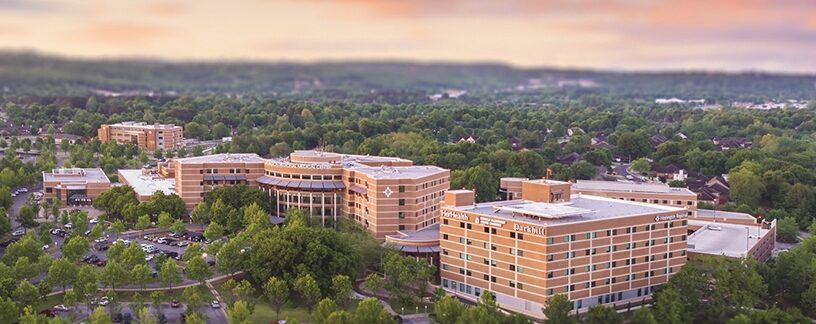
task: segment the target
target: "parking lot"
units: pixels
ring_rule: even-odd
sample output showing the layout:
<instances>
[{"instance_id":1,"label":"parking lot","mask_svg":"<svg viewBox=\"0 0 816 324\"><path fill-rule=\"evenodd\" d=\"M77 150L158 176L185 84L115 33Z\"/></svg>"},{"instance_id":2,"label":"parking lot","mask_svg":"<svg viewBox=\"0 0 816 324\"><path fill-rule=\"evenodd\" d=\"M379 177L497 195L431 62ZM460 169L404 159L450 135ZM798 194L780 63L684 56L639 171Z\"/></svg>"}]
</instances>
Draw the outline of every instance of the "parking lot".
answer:
<instances>
[{"instance_id":1,"label":"parking lot","mask_svg":"<svg viewBox=\"0 0 816 324\"><path fill-rule=\"evenodd\" d=\"M197 314L206 316L208 323L218 324L227 322L224 312L220 309L216 309L208 305L199 306L196 310ZM173 308L169 303L160 304L160 312L165 318L167 323L181 323L181 317L187 306L183 305L177 308ZM56 312L60 317L67 319L72 315L76 318L83 318L88 316L88 312L87 305L78 305L75 307L71 307L68 311ZM135 313L131 308L129 303L121 303L117 305L118 310L114 314L121 314L123 318L129 314L133 319L133 323L137 322ZM156 307L151 304L146 305L155 319L159 318L156 311ZM117 317L117 315L112 317Z\"/></svg>"}]
</instances>

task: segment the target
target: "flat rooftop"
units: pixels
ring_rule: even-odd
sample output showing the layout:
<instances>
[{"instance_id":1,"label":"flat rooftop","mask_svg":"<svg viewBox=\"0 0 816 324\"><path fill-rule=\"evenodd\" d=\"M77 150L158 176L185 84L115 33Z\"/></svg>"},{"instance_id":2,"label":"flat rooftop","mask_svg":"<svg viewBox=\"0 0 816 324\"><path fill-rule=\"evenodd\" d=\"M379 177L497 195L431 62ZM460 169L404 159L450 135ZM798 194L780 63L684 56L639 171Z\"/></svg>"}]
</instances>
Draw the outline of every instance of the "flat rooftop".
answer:
<instances>
[{"instance_id":1,"label":"flat rooftop","mask_svg":"<svg viewBox=\"0 0 816 324\"><path fill-rule=\"evenodd\" d=\"M722 211L706 209L697 209L697 217L702 217L716 219L735 219L748 220L756 222L756 218L750 214L738 212L734 212Z\"/></svg>"},{"instance_id":2,"label":"flat rooftop","mask_svg":"<svg viewBox=\"0 0 816 324\"><path fill-rule=\"evenodd\" d=\"M143 175L141 169L118 169L119 176L123 178L128 185L130 185L139 196L149 196L158 191L159 191L167 195L175 193L175 179L162 177L158 175Z\"/></svg>"},{"instance_id":3,"label":"flat rooftop","mask_svg":"<svg viewBox=\"0 0 816 324\"><path fill-rule=\"evenodd\" d=\"M58 169L53 169L51 173L43 172L43 182L67 182L98 183L110 183L110 181L101 168L60 168Z\"/></svg>"},{"instance_id":4,"label":"flat rooftop","mask_svg":"<svg viewBox=\"0 0 816 324\"><path fill-rule=\"evenodd\" d=\"M358 165L347 167L347 169L357 172L363 173L375 179L417 179L442 173L448 173L447 169L442 168L435 166L405 166L391 167L389 166L373 167Z\"/></svg>"},{"instance_id":5,"label":"flat rooftop","mask_svg":"<svg viewBox=\"0 0 816 324\"><path fill-rule=\"evenodd\" d=\"M397 157L379 156L365 155L345 154L315 150L297 150L290 154L290 157L311 158L324 158L338 161L334 163L376 162L412 162L409 160ZM279 159L288 161L290 160L285 157ZM308 162L291 162L294 163L310 163ZM322 162L314 162L318 164Z\"/></svg>"},{"instance_id":6,"label":"flat rooftop","mask_svg":"<svg viewBox=\"0 0 816 324\"><path fill-rule=\"evenodd\" d=\"M602 191L624 192L635 193L652 193L670 195L696 196L697 195L686 188L674 188L665 184L649 183L635 183L611 181L583 180L579 180L572 185L573 190Z\"/></svg>"},{"instance_id":7,"label":"flat rooftop","mask_svg":"<svg viewBox=\"0 0 816 324\"><path fill-rule=\"evenodd\" d=\"M521 221L538 225L553 226L574 223L644 215L669 211L685 213L685 209L675 207L627 201L595 196L577 194L571 196L571 201L562 203L547 203L519 200L501 201L454 207L445 207L451 209L476 213L486 217L507 219L515 221Z\"/></svg>"},{"instance_id":8,"label":"flat rooftop","mask_svg":"<svg viewBox=\"0 0 816 324\"><path fill-rule=\"evenodd\" d=\"M153 129L153 128L157 129L161 128L163 129L179 127L174 124L151 124L144 122L135 122L130 121L126 122L122 122L113 124L109 124L109 126L124 127L129 127L149 129Z\"/></svg>"},{"instance_id":9,"label":"flat rooftop","mask_svg":"<svg viewBox=\"0 0 816 324\"><path fill-rule=\"evenodd\" d=\"M688 237L688 251L693 252L715 255L724 255L730 257L744 257L751 248L758 243L760 239L770 232L768 229L762 229L761 226L753 226L716 222L711 222L695 220L688 220L689 226L701 226L701 228Z\"/></svg>"},{"instance_id":10,"label":"flat rooftop","mask_svg":"<svg viewBox=\"0 0 816 324\"><path fill-rule=\"evenodd\" d=\"M253 153L225 153L221 154L207 155L202 156L174 159L182 164L187 163L215 163L224 162L222 163L231 162L256 163L264 163L266 160Z\"/></svg>"}]
</instances>

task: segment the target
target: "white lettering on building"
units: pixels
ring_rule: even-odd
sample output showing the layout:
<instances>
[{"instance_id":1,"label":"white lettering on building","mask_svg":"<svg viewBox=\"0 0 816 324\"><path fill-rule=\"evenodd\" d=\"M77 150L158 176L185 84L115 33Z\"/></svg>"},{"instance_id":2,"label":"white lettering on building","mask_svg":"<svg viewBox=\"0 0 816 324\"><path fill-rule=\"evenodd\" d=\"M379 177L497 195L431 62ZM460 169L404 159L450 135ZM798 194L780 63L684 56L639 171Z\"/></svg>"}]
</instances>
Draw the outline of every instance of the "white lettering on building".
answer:
<instances>
[{"instance_id":1,"label":"white lettering on building","mask_svg":"<svg viewBox=\"0 0 816 324\"><path fill-rule=\"evenodd\" d=\"M544 228L532 226L523 226L518 224L514 224L514 226L513 230L516 231L534 234L539 235L545 235L545 231Z\"/></svg>"},{"instance_id":2,"label":"white lettering on building","mask_svg":"<svg viewBox=\"0 0 816 324\"><path fill-rule=\"evenodd\" d=\"M485 225L497 227L502 227L506 222L501 220L497 220L492 218L484 217L479 217L475 219L475 223L483 225Z\"/></svg>"},{"instance_id":3,"label":"white lettering on building","mask_svg":"<svg viewBox=\"0 0 816 324\"><path fill-rule=\"evenodd\" d=\"M674 214L676 215L660 216L656 216L655 218L655 222L664 221L669 221L677 219L682 219L687 218L687 215L685 214Z\"/></svg>"},{"instance_id":4,"label":"white lettering on building","mask_svg":"<svg viewBox=\"0 0 816 324\"><path fill-rule=\"evenodd\" d=\"M447 210L442 210L442 216L446 218L450 218L460 220L465 220L465 221L469 220L468 216L466 214L458 212L455 212Z\"/></svg>"}]
</instances>

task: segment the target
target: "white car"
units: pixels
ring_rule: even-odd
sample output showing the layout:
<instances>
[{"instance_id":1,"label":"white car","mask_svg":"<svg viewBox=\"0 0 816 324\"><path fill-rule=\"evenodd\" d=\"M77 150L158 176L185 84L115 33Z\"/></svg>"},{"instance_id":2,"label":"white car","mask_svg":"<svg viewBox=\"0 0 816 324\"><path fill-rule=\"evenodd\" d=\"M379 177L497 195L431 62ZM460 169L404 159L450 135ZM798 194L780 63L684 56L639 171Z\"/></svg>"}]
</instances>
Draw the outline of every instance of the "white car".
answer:
<instances>
[{"instance_id":1,"label":"white car","mask_svg":"<svg viewBox=\"0 0 816 324\"><path fill-rule=\"evenodd\" d=\"M92 224L97 224L99 222L97 218L94 218L90 220L89 223Z\"/></svg>"},{"instance_id":2,"label":"white car","mask_svg":"<svg viewBox=\"0 0 816 324\"><path fill-rule=\"evenodd\" d=\"M97 243L102 243L107 241L107 238L101 237L103 238L99 238L95 240L93 241Z\"/></svg>"},{"instance_id":3,"label":"white car","mask_svg":"<svg viewBox=\"0 0 816 324\"><path fill-rule=\"evenodd\" d=\"M67 306L61 304L56 306L52 309L59 311L66 312L70 310Z\"/></svg>"},{"instance_id":4,"label":"white car","mask_svg":"<svg viewBox=\"0 0 816 324\"><path fill-rule=\"evenodd\" d=\"M13 236L20 236L25 235L26 231L24 228L22 228L17 230L12 233Z\"/></svg>"},{"instance_id":5,"label":"white car","mask_svg":"<svg viewBox=\"0 0 816 324\"><path fill-rule=\"evenodd\" d=\"M73 225L72 223L68 223L64 225L64 228L71 229L72 229Z\"/></svg>"},{"instance_id":6,"label":"white car","mask_svg":"<svg viewBox=\"0 0 816 324\"><path fill-rule=\"evenodd\" d=\"M11 197L16 197L17 195L17 193L16 192L12 192L11 195Z\"/></svg>"},{"instance_id":7,"label":"white car","mask_svg":"<svg viewBox=\"0 0 816 324\"><path fill-rule=\"evenodd\" d=\"M109 304L109 298L106 296L105 296L101 298L98 303L101 306L105 306Z\"/></svg>"},{"instance_id":8,"label":"white car","mask_svg":"<svg viewBox=\"0 0 816 324\"><path fill-rule=\"evenodd\" d=\"M50 246L46 244L47 245L43 245L42 249L45 250L47 250Z\"/></svg>"},{"instance_id":9,"label":"white car","mask_svg":"<svg viewBox=\"0 0 816 324\"><path fill-rule=\"evenodd\" d=\"M153 260L154 256L152 255L148 255L145 257L145 261L147 262L151 262L149 261Z\"/></svg>"},{"instance_id":10,"label":"white car","mask_svg":"<svg viewBox=\"0 0 816 324\"><path fill-rule=\"evenodd\" d=\"M219 301L217 300L213 300L211 303L211 307L214 308L220 308L221 306Z\"/></svg>"},{"instance_id":11,"label":"white car","mask_svg":"<svg viewBox=\"0 0 816 324\"><path fill-rule=\"evenodd\" d=\"M189 245L189 242L185 241L179 241L176 245L179 247L184 247Z\"/></svg>"},{"instance_id":12,"label":"white car","mask_svg":"<svg viewBox=\"0 0 816 324\"><path fill-rule=\"evenodd\" d=\"M27 193L28 191L28 189L26 188L20 188L16 191L23 193Z\"/></svg>"},{"instance_id":13,"label":"white car","mask_svg":"<svg viewBox=\"0 0 816 324\"><path fill-rule=\"evenodd\" d=\"M167 238L163 237L160 238L155 242L161 244L166 244L168 242Z\"/></svg>"}]
</instances>

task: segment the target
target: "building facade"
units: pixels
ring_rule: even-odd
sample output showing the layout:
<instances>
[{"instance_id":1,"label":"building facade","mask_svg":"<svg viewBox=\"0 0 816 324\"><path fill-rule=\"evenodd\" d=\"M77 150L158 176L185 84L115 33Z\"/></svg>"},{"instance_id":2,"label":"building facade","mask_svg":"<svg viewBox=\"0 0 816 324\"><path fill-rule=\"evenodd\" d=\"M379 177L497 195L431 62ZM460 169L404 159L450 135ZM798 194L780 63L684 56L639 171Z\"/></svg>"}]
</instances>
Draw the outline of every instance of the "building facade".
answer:
<instances>
[{"instance_id":1,"label":"building facade","mask_svg":"<svg viewBox=\"0 0 816 324\"><path fill-rule=\"evenodd\" d=\"M452 189L445 194L440 227L440 270L443 288L451 293L474 300L486 291L494 292L498 304L503 308L537 318L544 317L541 309L548 299L557 294L565 294L573 304L573 309L580 311L597 304L615 304L640 301L650 295L655 287L667 282L686 262L687 210L682 208L585 195L571 195L571 183L543 180L522 182L522 199L476 204L473 191Z\"/></svg>"},{"instance_id":2,"label":"building facade","mask_svg":"<svg viewBox=\"0 0 816 324\"><path fill-rule=\"evenodd\" d=\"M174 150L184 147L184 142L183 131L182 127L171 124L149 124L142 122L124 122L113 124L102 124L98 130L98 137L102 142L111 141L115 141L120 144L125 144L129 143L137 145L141 150Z\"/></svg>"},{"instance_id":3,"label":"building facade","mask_svg":"<svg viewBox=\"0 0 816 324\"><path fill-rule=\"evenodd\" d=\"M676 188L660 183L633 183L610 181L579 180L571 186L574 193L605 197L610 198L631 201L663 205L684 208L688 210L688 216L695 218L697 209L697 195L693 192L686 188Z\"/></svg>"},{"instance_id":4,"label":"building facade","mask_svg":"<svg viewBox=\"0 0 816 324\"><path fill-rule=\"evenodd\" d=\"M62 168L52 170L52 172L43 172L43 198L46 203L56 203L62 206L68 206L91 205L93 200L102 192L108 190L111 186L110 180L100 168Z\"/></svg>"},{"instance_id":5,"label":"building facade","mask_svg":"<svg viewBox=\"0 0 816 324\"><path fill-rule=\"evenodd\" d=\"M264 174L264 166L265 160L254 154L235 154L228 153L222 154L176 159L170 162L174 167L173 174L175 178L175 191L184 201L188 209L192 209L196 205L202 202L206 193L222 186L241 185L257 186L256 179Z\"/></svg>"}]
</instances>

